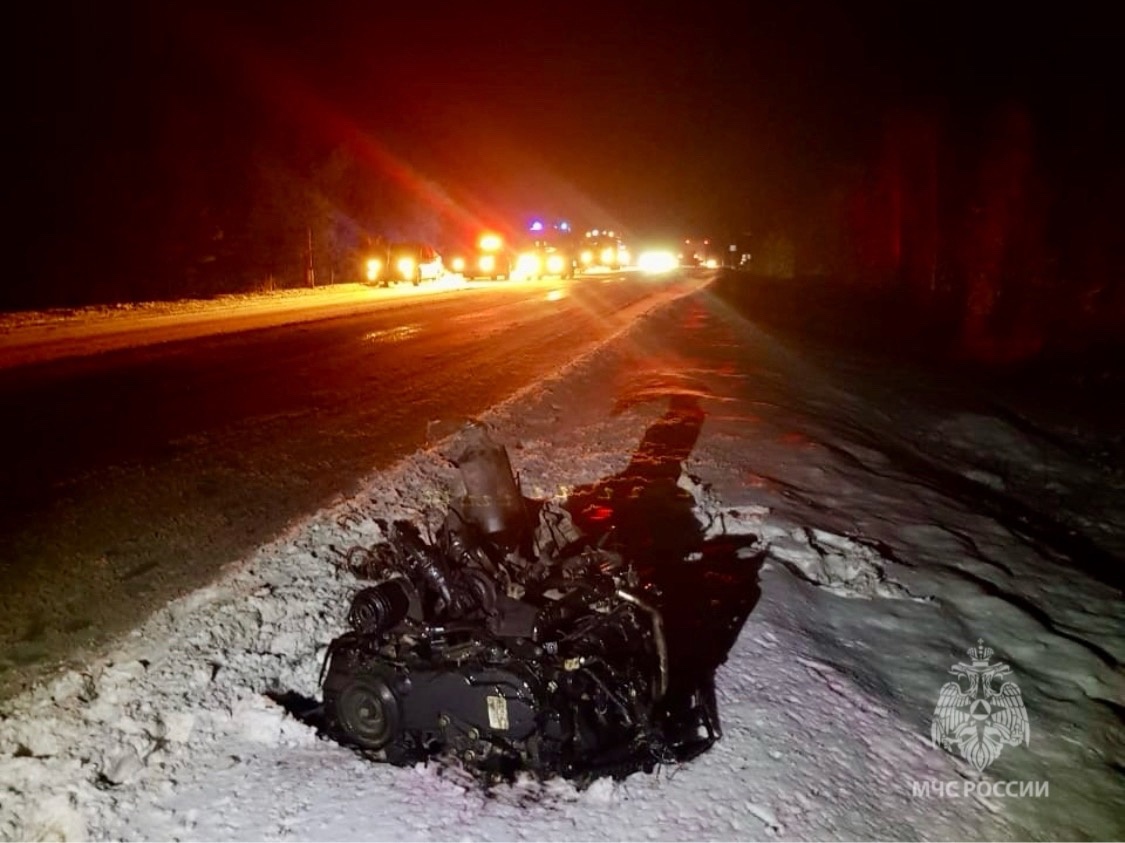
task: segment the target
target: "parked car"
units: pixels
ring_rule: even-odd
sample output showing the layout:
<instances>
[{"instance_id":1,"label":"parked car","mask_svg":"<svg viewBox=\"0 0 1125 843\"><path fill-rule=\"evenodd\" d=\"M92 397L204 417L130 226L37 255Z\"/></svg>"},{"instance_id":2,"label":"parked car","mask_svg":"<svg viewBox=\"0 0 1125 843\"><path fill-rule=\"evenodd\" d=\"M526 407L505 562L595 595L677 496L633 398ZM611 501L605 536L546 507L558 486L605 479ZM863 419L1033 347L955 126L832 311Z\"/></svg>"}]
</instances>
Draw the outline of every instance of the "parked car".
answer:
<instances>
[{"instance_id":1,"label":"parked car","mask_svg":"<svg viewBox=\"0 0 1125 843\"><path fill-rule=\"evenodd\" d=\"M451 250L449 267L451 271L459 273L466 279L488 278L492 280L507 280L512 273L513 257L507 245L499 235L488 233L481 235L475 244L457 247Z\"/></svg>"},{"instance_id":2,"label":"parked car","mask_svg":"<svg viewBox=\"0 0 1125 843\"><path fill-rule=\"evenodd\" d=\"M432 280L443 274L444 268L441 257L432 247L419 243L401 242L368 247L363 254L362 276L366 283L385 287L401 281L406 281L416 285L425 280Z\"/></svg>"},{"instance_id":3,"label":"parked car","mask_svg":"<svg viewBox=\"0 0 1125 843\"><path fill-rule=\"evenodd\" d=\"M631 265L631 256L627 247L613 231L593 231L588 233L581 243L579 255L579 266L582 271L587 271L600 269L616 271Z\"/></svg>"},{"instance_id":4,"label":"parked car","mask_svg":"<svg viewBox=\"0 0 1125 843\"><path fill-rule=\"evenodd\" d=\"M433 247L426 244L414 242L399 242L389 245L386 261L379 276L376 280L383 286L402 281L417 285L424 281L436 280L445 273L442 257Z\"/></svg>"},{"instance_id":5,"label":"parked car","mask_svg":"<svg viewBox=\"0 0 1125 843\"><path fill-rule=\"evenodd\" d=\"M578 257L573 248L565 241L553 242L547 239L537 239L528 244L527 248L520 252L512 277L527 280L550 278L567 279L573 277L578 265Z\"/></svg>"}]
</instances>

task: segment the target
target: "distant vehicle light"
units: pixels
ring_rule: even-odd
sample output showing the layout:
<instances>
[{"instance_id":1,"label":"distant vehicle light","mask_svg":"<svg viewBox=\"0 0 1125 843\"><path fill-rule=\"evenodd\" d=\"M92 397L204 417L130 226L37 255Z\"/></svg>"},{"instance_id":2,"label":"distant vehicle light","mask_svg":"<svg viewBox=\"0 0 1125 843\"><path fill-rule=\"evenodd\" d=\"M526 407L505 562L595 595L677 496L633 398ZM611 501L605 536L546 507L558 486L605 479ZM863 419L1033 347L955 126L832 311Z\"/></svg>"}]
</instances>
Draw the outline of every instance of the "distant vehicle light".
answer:
<instances>
[{"instance_id":1,"label":"distant vehicle light","mask_svg":"<svg viewBox=\"0 0 1125 843\"><path fill-rule=\"evenodd\" d=\"M566 221L560 222L558 227L560 231L569 232L571 229L570 224Z\"/></svg>"},{"instance_id":2,"label":"distant vehicle light","mask_svg":"<svg viewBox=\"0 0 1125 843\"><path fill-rule=\"evenodd\" d=\"M631 259L631 255L625 247L618 248L617 257L618 264L624 266L629 264Z\"/></svg>"},{"instance_id":3,"label":"distant vehicle light","mask_svg":"<svg viewBox=\"0 0 1125 843\"><path fill-rule=\"evenodd\" d=\"M543 231L544 227L543 221L536 220L531 223L530 227L530 231L535 232L539 232Z\"/></svg>"},{"instance_id":4,"label":"distant vehicle light","mask_svg":"<svg viewBox=\"0 0 1125 843\"><path fill-rule=\"evenodd\" d=\"M565 260L561 255L555 254L547 256L546 267L548 273L557 275L563 273L565 268Z\"/></svg>"},{"instance_id":5,"label":"distant vehicle light","mask_svg":"<svg viewBox=\"0 0 1125 843\"><path fill-rule=\"evenodd\" d=\"M484 255L480 257L478 265L481 271L487 273L491 273L495 271L496 265L496 258L492 255Z\"/></svg>"},{"instance_id":6,"label":"distant vehicle light","mask_svg":"<svg viewBox=\"0 0 1125 843\"><path fill-rule=\"evenodd\" d=\"M719 264L718 260L714 258L710 258L705 261L705 267L709 269L713 269L718 268Z\"/></svg>"},{"instance_id":7,"label":"distant vehicle light","mask_svg":"<svg viewBox=\"0 0 1125 843\"><path fill-rule=\"evenodd\" d=\"M372 281L378 280L382 269L382 262L377 259L369 259L366 263L366 276L367 280Z\"/></svg>"},{"instance_id":8,"label":"distant vehicle light","mask_svg":"<svg viewBox=\"0 0 1125 843\"><path fill-rule=\"evenodd\" d=\"M581 253L580 258L581 262L585 265L589 265L593 263L594 257L593 252L589 250L585 250Z\"/></svg>"},{"instance_id":9,"label":"distant vehicle light","mask_svg":"<svg viewBox=\"0 0 1125 843\"><path fill-rule=\"evenodd\" d=\"M454 257L451 262L451 267L454 272L463 272L465 268L466 264L464 259L460 257Z\"/></svg>"},{"instance_id":10,"label":"distant vehicle light","mask_svg":"<svg viewBox=\"0 0 1125 843\"><path fill-rule=\"evenodd\" d=\"M542 264L539 256L534 253L524 253L519 256L516 263L515 274L521 278L533 278L542 275Z\"/></svg>"},{"instance_id":11,"label":"distant vehicle light","mask_svg":"<svg viewBox=\"0 0 1125 843\"><path fill-rule=\"evenodd\" d=\"M486 234L481 236L479 243L481 250L489 252L497 251L502 247L503 241L499 235L493 234Z\"/></svg>"},{"instance_id":12,"label":"distant vehicle light","mask_svg":"<svg viewBox=\"0 0 1125 843\"><path fill-rule=\"evenodd\" d=\"M605 265L610 265L614 263L616 258L616 250L611 247L605 247L600 254L601 263Z\"/></svg>"},{"instance_id":13,"label":"distant vehicle light","mask_svg":"<svg viewBox=\"0 0 1125 843\"><path fill-rule=\"evenodd\" d=\"M416 265L414 259L407 257L403 257L398 260L396 266L401 276L408 279L413 277Z\"/></svg>"},{"instance_id":14,"label":"distant vehicle light","mask_svg":"<svg viewBox=\"0 0 1125 843\"><path fill-rule=\"evenodd\" d=\"M641 253L638 258L638 266L644 272L650 274L658 274L673 271L679 266L679 259L672 252L665 250L650 250Z\"/></svg>"}]
</instances>

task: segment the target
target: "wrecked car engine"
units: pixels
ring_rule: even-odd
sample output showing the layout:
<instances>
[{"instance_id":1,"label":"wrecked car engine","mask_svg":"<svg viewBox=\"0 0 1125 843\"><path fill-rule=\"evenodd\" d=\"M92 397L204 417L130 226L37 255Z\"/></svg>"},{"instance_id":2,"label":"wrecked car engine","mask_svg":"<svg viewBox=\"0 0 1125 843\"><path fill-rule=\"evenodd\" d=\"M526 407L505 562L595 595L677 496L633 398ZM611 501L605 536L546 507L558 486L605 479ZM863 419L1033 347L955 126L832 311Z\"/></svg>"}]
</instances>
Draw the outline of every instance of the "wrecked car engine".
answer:
<instances>
[{"instance_id":1,"label":"wrecked car engine","mask_svg":"<svg viewBox=\"0 0 1125 843\"><path fill-rule=\"evenodd\" d=\"M322 673L325 727L332 737L378 760L406 766L434 756L451 756L490 778L509 777L522 770L583 780L605 775L620 777L670 761L686 761L710 747L721 735L714 695L713 671L673 677L658 587L642 582L631 560L604 542L590 542L576 530L562 506L528 501L521 496L505 452L479 425L468 430L469 444L456 462L466 493L450 510L431 541L409 520L382 524L387 541L372 548L376 583L355 593L348 615L350 630L331 643Z\"/></svg>"}]
</instances>

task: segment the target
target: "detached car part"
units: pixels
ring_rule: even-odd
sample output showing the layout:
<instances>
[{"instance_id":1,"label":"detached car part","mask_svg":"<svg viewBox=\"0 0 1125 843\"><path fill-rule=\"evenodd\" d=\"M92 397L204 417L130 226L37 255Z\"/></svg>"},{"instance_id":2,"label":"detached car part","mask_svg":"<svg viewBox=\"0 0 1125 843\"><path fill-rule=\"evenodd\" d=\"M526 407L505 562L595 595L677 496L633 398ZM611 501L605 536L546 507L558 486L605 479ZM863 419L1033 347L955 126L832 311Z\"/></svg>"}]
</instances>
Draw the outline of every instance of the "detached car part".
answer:
<instances>
[{"instance_id":1,"label":"detached car part","mask_svg":"<svg viewBox=\"0 0 1125 843\"><path fill-rule=\"evenodd\" d=\"M457 461L468 493L449 513L433 544L425 541L414 524L402 520L386 526L385 577L354 595L348 618L351 630L331 643L322 674L326 725L331 736L380 760L406 765L437 755L454 755L470 768L489 776L509 776L520 770L578 778L624 776L662 762L687 760L708 748L721 734L714 696L713 672L677 682L671 674L659 593L640 584L632 566L616 552L580 542L561 543L557 534L562 511L546 504L533 531L504 451L480 427L470 429L466 449Z\"/></svg>"}]
</instances>

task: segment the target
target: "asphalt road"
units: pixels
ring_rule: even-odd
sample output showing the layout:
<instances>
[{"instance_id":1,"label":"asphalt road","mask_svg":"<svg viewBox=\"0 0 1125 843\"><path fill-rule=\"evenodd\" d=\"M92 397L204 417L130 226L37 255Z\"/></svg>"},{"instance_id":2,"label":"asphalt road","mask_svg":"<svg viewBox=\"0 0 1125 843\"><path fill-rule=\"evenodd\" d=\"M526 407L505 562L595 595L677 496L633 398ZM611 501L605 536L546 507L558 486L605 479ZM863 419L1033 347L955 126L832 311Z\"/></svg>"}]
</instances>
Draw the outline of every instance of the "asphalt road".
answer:
<instances>
[{"instance_id":1,"label":"asphalt road","mask_svg":"<svg viewBox=\"0 0 1125 843\"><path fill-rule=\"evenodd\" d=\"M504 284L440 295L372 302L345 314L294 325L171 342L0 370L0 696L14 692L66 659L73 663L178 594L207 583L221 567L273 538L287 523L355 490L358 479L433 440L620 331L653 305L701 284L699 279L650 280L616 274L556 283Z\"/></svg>"}]
</instances>

